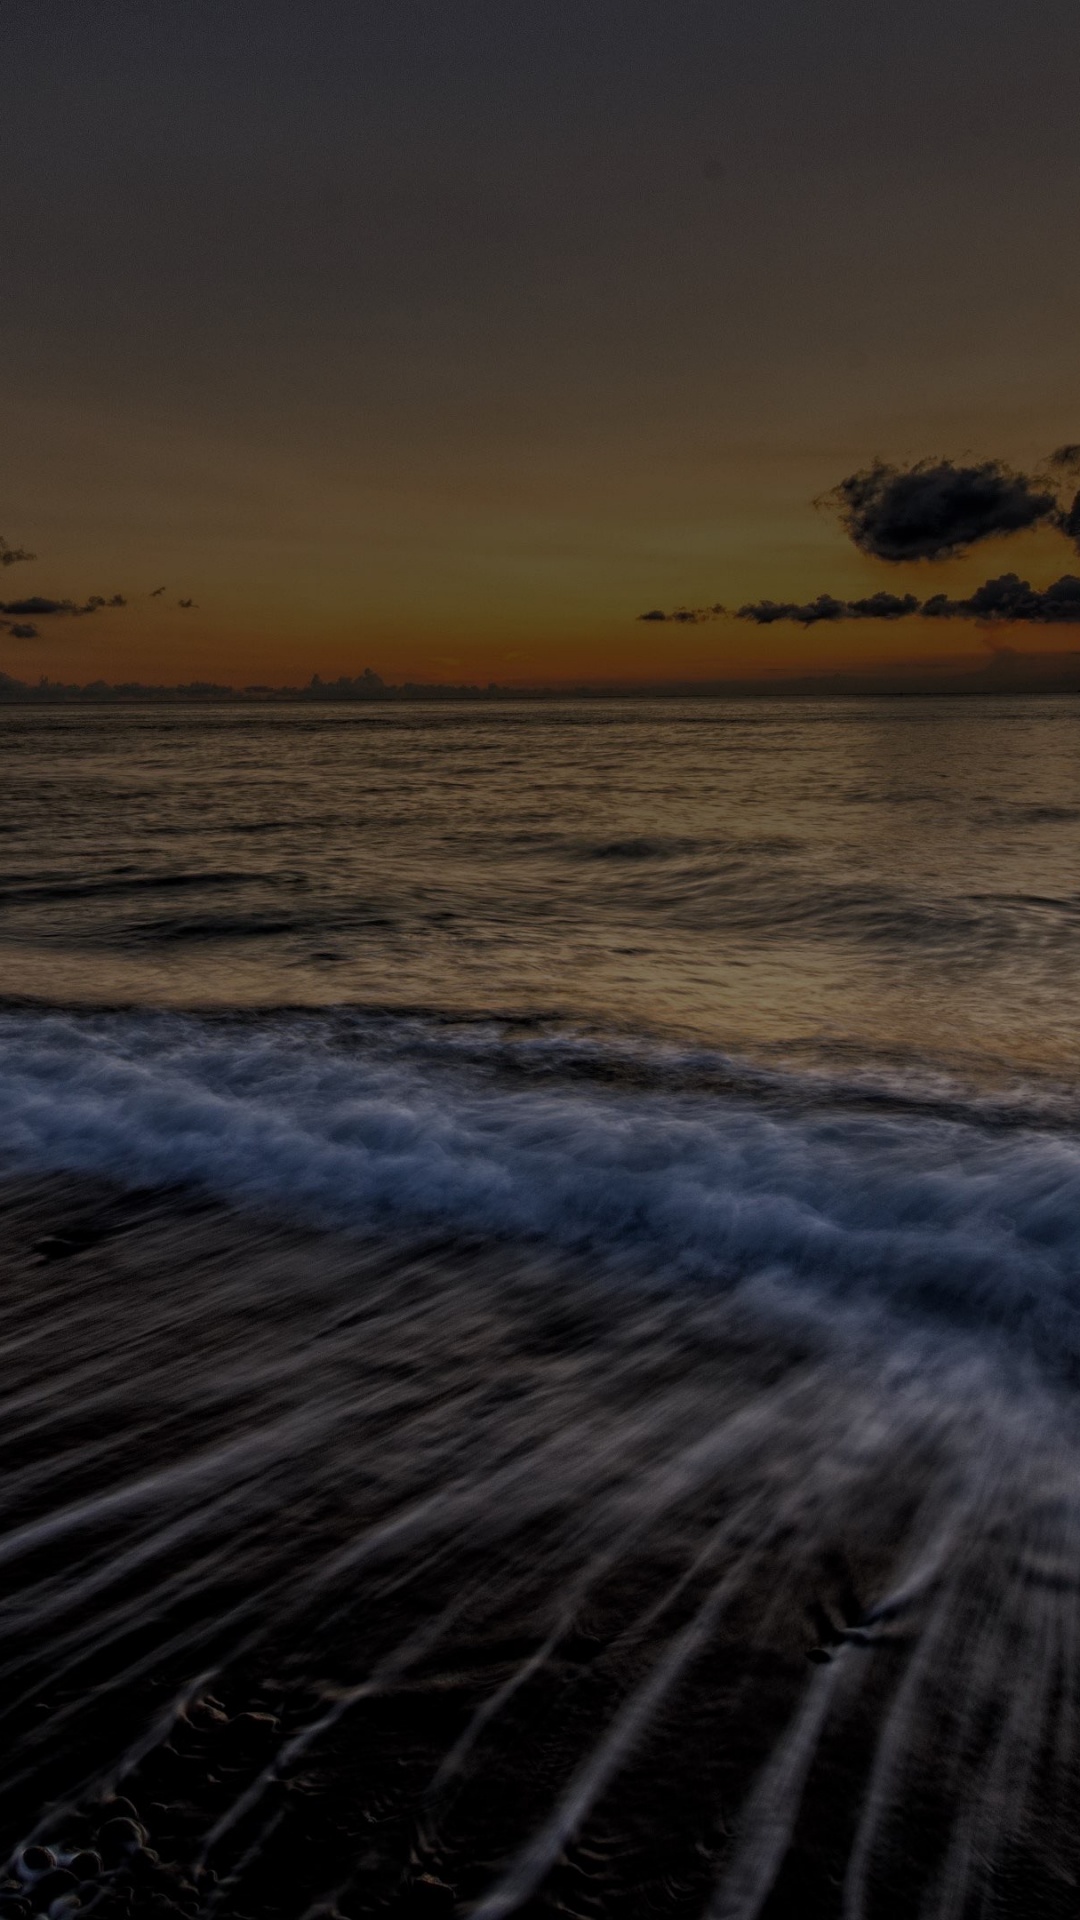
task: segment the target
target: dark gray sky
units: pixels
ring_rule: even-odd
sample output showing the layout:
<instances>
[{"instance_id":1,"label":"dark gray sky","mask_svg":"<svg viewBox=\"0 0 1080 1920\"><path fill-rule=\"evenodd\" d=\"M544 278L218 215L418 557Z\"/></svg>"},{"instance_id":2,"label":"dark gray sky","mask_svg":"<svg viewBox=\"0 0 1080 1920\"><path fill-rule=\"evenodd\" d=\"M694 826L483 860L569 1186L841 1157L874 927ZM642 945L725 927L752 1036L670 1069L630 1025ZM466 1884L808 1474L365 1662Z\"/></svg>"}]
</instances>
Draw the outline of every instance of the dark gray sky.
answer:
<instances>
[{"instance_id":1,"label":"dark gray sky","mask_svg":"<svg viewBox=\"0 0 1080 1920\"><path fill-rule=\"evenodd\" d=\"M1029 463L1064 439L1079 439L1080 11L1073 0L754 1L642 0L305 0L138 1L6 0L2 11L4 234L2 319L9 405L0 476L0 531L41 554L26 592L145 591L168 578L169 606L70 626L33 655L50 671L222 655L235 672L265 660L343 670L370 660L387 671L612 672L660 642L632 624L640 605L880 587L880 576L808 502L855 464L969 451ZM825 639L716 629L680 638L687 665L786 647L793 659ZM1034 536L1000 563L1038 573L1059 557ZM186 626L170 606L173 584L200 602ZM985 576L983 558L941 581L951 590Z\"/></svg>"}]
</instances>

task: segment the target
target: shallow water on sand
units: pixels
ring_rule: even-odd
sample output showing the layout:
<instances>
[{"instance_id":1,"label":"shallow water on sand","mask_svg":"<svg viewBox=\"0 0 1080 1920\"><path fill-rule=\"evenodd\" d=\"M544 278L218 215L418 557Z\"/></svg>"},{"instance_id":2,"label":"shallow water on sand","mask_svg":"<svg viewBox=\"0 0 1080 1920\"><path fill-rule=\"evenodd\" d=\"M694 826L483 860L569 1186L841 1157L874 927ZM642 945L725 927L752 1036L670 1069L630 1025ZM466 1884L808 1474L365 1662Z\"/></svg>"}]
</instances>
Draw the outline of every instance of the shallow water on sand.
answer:
<instances>
[{"instance_id":1,"label":"shallow water on sand","mask_svg":"<svg viewBox=\"0 0 1080 1920\"><path fill-rule=\"evenodd\" d=\"M103 1920L140 1909L250 1917L373 1913L865 1920L1072 1913L1080 1870L1073 1809L1080 1780L1080 1016L1075 991L1080 905L1080 702L937 701L1 712L0 1012L0 1566L0 1791L7 1841L103 1850L92 1892ZM150 1839L127 1853L108 1820L117 1790Z\"/></svg>"}]
</instances>

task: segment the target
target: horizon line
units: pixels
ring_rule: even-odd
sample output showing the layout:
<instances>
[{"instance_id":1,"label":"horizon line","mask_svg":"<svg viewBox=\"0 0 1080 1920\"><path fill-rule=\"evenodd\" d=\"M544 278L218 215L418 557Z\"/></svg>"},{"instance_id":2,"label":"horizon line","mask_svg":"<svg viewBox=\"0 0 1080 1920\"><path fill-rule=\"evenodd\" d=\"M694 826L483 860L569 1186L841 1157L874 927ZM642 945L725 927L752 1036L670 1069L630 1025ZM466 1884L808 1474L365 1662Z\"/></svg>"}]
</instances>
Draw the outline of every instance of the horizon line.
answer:
<instances>
[{"instance_id":1,"label":"horizon line","mask_svg":"<svg viewBox=\"0 0 1080 1920\"><path fill-rule=\"evenodd\" d=\"M201 680L174 683L97 680L85 683L54 681L43 675L35 682L24 682L0 669L0 705L111 704L188 702L252 705L335 703L370 704L418 701L492 701L627 698L718 698L817 695L1006 694L1080 694L1080 650L1029 652L999 649L970 663L958 656L920 661L895 661L879 666L790 671L780 668L742 675L499 683L420 681L387 682L372 669L326 682L317 672L303 685L252 683L241 686Z\"/></svg>"}]
</instances>

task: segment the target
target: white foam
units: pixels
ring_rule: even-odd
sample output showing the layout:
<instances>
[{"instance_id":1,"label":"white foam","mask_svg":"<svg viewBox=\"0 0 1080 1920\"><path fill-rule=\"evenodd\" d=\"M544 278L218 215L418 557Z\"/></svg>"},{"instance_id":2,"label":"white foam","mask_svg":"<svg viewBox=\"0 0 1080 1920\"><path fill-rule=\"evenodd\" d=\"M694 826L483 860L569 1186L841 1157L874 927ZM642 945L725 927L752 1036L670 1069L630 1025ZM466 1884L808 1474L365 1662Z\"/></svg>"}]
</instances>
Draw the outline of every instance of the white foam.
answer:
<instances>
[{"instance_id":1,"label":"white foam","mask_svg":"<svg viewBox=\"0 0 1080 1920\"><path fill-rule=\"evenodd\" d=\"M498 1045L492 1040L483 1063L417 1047L415 1022L400 1046L384 1025L377 1038L301 1015L252 1024L173 1015L9 1012L0 1017L0 1154L9 1166L100 1174L130 1185L193 1183L223 1198L272 1204L298 1218L342 1228L539 1237L560 1247L753 1291L760 1301L783 1298L813 1313L847 1304L1006 1330L1018 1346L1080 1353L1080 1143L1068 1130L986 1127L942 1114L769 1103L738 1092L682 1092L550 1078L527 1082L497 1075Z\"/></svg>"}]
</instances>

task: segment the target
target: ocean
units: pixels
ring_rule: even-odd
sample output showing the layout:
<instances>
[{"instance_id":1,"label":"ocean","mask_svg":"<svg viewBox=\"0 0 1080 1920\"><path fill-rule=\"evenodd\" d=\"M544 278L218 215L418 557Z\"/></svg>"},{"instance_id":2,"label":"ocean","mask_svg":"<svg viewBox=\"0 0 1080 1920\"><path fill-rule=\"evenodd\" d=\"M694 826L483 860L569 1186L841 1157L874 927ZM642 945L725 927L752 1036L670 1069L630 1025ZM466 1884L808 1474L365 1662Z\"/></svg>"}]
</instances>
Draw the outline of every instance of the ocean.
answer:
<instances>
[{"instance_id":1,"label":"ocean","mask_svg":"<svg viewBox=\"0 0 1080 1920\"><path fill-rule=\"evenodd\" d=\"M716 701L162 709L1 708L4 991L62 1003L203 1007L349 1006L446 1015L518 1017L688 1040L735 1053L895 1061L933 1070L956 1061L961 1073L1071 1071L1080 1042L1073 981L1080 781L1080 701L1060 700Z\"/></svg>"},{"instance_id":2,"label":"ocean","mask_svg":"<svg viewBox=\"0 0 1080 1920\"><path fill-rule=\"evenodd\" d=\"M8 1405L0 1435L0 1654L13 1911L79 1855L104 1916L152 1897L194 1914L386 1913L929 1916L1074 1912L1080 1673L1080 700L910 698L0 709L0 1122Z\"/></svg>"}]
</instances>

